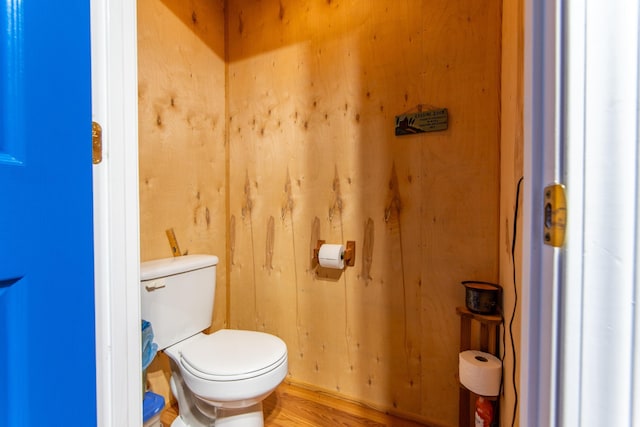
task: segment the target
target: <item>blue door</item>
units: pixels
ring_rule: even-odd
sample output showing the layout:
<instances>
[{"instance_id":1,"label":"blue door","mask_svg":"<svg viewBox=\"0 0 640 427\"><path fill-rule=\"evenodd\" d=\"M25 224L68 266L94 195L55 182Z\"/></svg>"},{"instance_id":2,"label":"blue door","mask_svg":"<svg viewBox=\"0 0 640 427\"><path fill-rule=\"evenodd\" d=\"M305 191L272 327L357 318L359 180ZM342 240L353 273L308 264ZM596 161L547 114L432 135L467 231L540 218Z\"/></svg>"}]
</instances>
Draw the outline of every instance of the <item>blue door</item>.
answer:
<instances>
[{"instance_id":1,"label":"blue door","mask_svg":"<svg viewBox=\"0 0 640 427\"><path fill-rule=\"evenodd\" d=\"M17 427L43 426L91 426L96 424L96 404L92 198L90 42L89 1L6 0L0 21L0 367L0 426Z\"/></svg>"}]
</instances>

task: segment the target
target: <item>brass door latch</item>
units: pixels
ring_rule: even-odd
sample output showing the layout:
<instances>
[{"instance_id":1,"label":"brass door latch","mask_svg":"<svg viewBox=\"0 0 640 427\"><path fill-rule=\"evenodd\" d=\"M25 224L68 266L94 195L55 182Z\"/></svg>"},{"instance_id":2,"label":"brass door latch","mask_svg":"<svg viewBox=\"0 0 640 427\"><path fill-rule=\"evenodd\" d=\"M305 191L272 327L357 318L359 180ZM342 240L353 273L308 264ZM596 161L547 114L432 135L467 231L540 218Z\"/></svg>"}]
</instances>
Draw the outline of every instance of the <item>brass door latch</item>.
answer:
<instances>
[{"instance_id":1,"label":"brass door latch","mask_svg":"<svg viewBox=\"0 0 640 427\"><path fill-rule=\"evenodd\" d=\"M102 159L102 129L100 124L94 121L92 123L92 154L93 164L97 164L101 163Z\"/></svg>"},{"instance_id":2,"label":"brass door latch","mask_svg":"<svg viewBox=\"0 0 640 427\"><path fill-rule=\"evenodd\" d=\"M544 188L544 233L543 238L545 244L555 247L561 247L564 243L566 228L566 219L567 211L565 191L564 186L560 184L554 184Z\"/></svg>"}]
</instances>

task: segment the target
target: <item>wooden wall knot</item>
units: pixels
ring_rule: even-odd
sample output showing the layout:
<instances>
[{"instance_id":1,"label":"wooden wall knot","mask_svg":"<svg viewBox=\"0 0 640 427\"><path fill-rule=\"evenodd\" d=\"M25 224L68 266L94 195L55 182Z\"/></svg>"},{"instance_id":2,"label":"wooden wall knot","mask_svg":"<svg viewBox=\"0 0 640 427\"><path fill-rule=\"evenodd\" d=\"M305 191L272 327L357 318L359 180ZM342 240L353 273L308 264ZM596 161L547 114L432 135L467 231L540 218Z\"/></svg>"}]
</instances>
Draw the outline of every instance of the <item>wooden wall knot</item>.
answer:
<instances>
[{"instance_id":1,"label":"wooden wall knot","mask_svg":"<svg viewBox=\"0 0 640 427\"><path fill-rule=\"evenodd\" d=\"M265 254L265 268L270 271L273 270L273 261L275 238L275 221L273 216L270 216L268 220L267 227L267 232Z\"/></svg>"},{"instance_id":2,"label":"wooden wall knot","mask_svg":"<svg viewBox=\"0 0 640 427\"><path fill-rule=\"evenodd\" d=\"M399 185L395 166L395 162L392 166L391 176L389 182L389 202L388 202L384 212L384 220L387 224L391 219L395 212L396 219L398 217L402 208L402 203L399 190Z\"/></svg>"},{"instance_id":3,"label":"wooden wall knot","mask_svg":"<svg viewBox=\"0 0 640 427\"><path fill-rule=\"evenodd\" d=\"M339 177L337 165L335 165L334 179L332 183L332 190L334 194L334 199L332 204L329 210L329 221L331 222L336 212L341 215L343 210L343 200L341 196L340 179Z\"/></svg>"},{"instance_id":4,"label":"wooden wall knot","mask_svg":"<svg viewBox=\"0 0 640 427\"><path fill-rule=\"evenodd\" d=\"M399 198L393 198L389 203L385 209L384 214L384 219L385 223L388 223L392 217L398 218L400 214L402 203Z\"/></svg>"},{"instance_id":5,"label":"wooden wall knot","mask_svg":"<svg viewBox=\"0 0 640 427\"><path fill-rule=\"evenodd\" d=\"M253 202L251 198L251 184L249 179L248 170L246 176L244 187L244 194L245 196L242 207L242 217L244 218L248 215L250 215L253 207Z\"/></svg>"},{"instance_id":6,"label":"wooden wall knot","mask_svg":"<svg viewBox=\"0 0 640 427\"><path fill-rule=\"evenodd\" d=\"M282 205L281 212L281 218L283 222L287 214L291 214L293 211L294 203L293 198L291 181L289 171L287 171L287 175L284 188L285 199Z\"/></svg>"}]
</instances>

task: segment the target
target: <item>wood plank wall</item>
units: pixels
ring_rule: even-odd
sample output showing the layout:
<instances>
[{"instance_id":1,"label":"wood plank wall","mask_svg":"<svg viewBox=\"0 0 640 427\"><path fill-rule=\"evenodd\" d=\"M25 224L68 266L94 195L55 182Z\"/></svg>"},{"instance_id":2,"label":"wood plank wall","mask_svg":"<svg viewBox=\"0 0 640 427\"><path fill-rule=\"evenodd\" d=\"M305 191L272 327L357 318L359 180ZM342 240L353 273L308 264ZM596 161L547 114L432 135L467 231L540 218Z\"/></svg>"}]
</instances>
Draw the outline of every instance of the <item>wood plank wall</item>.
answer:
<instances>
[{"instance_id":1,"label":"wood plank wall","mask_svg":"<svg viewBox=\"0 0 640 427\"><path fill-rule=\"evenodd\" d=\"M229 270L231 327L263 330L280 336L288 343L291 378L367 403L439 425L457 426L459 325L454 308L464 303L463 279L498 281L499 257L501 2L400 0L392 2L353 0L239 0L228 2L229 198ZM394 115L416 110L419 104L449 108L450 119L448 131L404 137L394 137ZM317 238L332 243L357 241L357 265L339 274L313 270L311 255Z\"/></svg>"},{"instance_id":2,"label":"wood plank wall","mask_svg":"<svg viewBox=\"0 0 640 427\"><path fill-rule=\"evenodd\" d=\"M174 230L181 252L194 254L203 253L219 255L220 259L214 323L214 329L222 328L226 319L226 204L225 115L226 111L225 74L224 1L138 0L139 152L140 220L141 261L173 256L165 231L170 228Z\"/></svg>"},{"instance_id":3,"label":"wood plank wall","mask_svg":"<svg viewBox=\"0 0 640 427\"><path fill-rule=\"evenodd\" d=\"M500 264L500 134L501 1L449 1L279 0L138 0L138 17L141 250L141 260L172 256L164 231L174 227L182 251L220 255L213 330L222 328L228 314L231 327L261 330L281 336L288 344L291 380L436 425L457 426L458 321L454 307L464 304L463 279L498 280ZM394 115L416 110L419 105L449 108L449 130L414 136L394 137ZM356 265L341 273L314 270L310 256L318 238L333 243L357 241Z\"/></svg>"},{"instance_id":4,"label":"wood plank wall","mask_svg":"<svg viewBox=\"0 0 640 427\"><path fill-rule=\"evenodd\" d=\"M511 252L514 235L514 220L518 182L523 175L523 147L524 53L524 0L510 1L504 0L503 5L502 72L501 85L502 89L501 130L501 164L500 253L500 282L503 286L504 309L505 313L506 331L504 355L504 384L500 410L501 425L519 425L518 410L515 406L516 402L516 390L520 391L519 378L520 367L521 311L522 301L517 301L515 297L521 295L522 235L523 209L521 192L517 222L516 241L513 261ZM513 317L512 334L508 330ZM522 182L521 190L527 183Z\"/></svg>"}]
</instances>

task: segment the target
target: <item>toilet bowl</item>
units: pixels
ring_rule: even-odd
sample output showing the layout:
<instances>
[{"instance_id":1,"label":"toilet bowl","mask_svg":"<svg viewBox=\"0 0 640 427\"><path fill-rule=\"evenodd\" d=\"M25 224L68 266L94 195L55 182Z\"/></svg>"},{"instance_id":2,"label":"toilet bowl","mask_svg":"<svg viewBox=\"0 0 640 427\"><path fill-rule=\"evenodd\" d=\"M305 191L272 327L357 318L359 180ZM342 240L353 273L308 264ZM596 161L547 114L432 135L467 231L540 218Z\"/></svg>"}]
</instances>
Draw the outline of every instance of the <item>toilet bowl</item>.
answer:
<instances>
[{"instance_id":1,"label":"toilet bowl","mask_svg":"<svg viewBox=\"0 0 640 427\"><path fill-rule=\"evenodd\" d=\"M199 334L163 350L171 359L179 371L183 383L198 401L196 405L200 411L205 413L216 421L214 425L244 425L261 426L263 417L261 404L262 400L270 394L285 377L287 372L287 355L285 343L275 336L259 332L239 330L220 330L210 335ZM257 419L251 423L247 422L250 416ZM179 382L174 382L174 387L179 387ZM176 390L175 394L179 396L180 392Z\"/></svg>"},{"instance_id":2,"label":"toilet bowl","mask_svg":"<svg viewBox=\"0 0 640 427\"><path fill-rule=\"evenodd\" d=\"M285 342L274 335L255 331L223 329L207 335L202 332L210 323L213 306L213 294L210 288L215 286L215 266L218 257L189 255L182 257L148 262L141 265L142 317L152 323L156 344L170 357L171 371L171 389L178 402L180 414L171 427L237 426L254 427L263 427L262 401L285 379L288 368L287 350ZM209 316L202 316L201 311L208 311Z\"/></svg>"}]
</instances>

